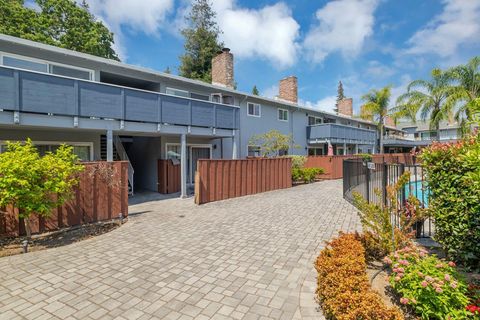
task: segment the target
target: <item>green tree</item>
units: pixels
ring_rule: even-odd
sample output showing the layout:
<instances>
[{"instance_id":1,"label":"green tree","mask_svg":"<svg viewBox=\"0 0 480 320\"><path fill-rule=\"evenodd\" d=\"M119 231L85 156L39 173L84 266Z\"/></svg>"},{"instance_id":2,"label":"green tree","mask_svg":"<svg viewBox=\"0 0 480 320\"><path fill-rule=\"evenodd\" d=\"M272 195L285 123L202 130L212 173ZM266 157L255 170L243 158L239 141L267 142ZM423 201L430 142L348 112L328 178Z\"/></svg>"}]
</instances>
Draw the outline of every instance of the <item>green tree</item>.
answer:
<instances>
[{"instance_id":1,"label":"green tree","mask_svg":"<svg viewBox=\"0 0 480 320\"><path fill-rule=\"evenodd\" d=\"M340 80L338 85L337 92L337 97L336 104L334 110L334 112L338 113L338 104L341 100L345 99L343 85L341 81Z\"/></svg>"},{"instance_id":2,"label":"green tree","mask_svg":"<svg viewBox=\"0 0 480 320\"><path fill-rule=\"evenodd\" d=\"M447 72L450 77L456 83L448 88L448 96L445 103L445 108L449 113L456 109L455 117L456 121L460 122L462 134L468 133L470 128L469 124L475 121L474 116L480 112L477 101L480 99L480 56L472 58L466 65L461 65L450 69Z\"/></svg>"},{"instance_id":3,"label":"green tree","mask_svg":"<svg viewBox=\"0 0 480 320\"><path fill-rule=\"evenodd\" d=\"M274 157L282 155L287 153L289 149L293 144L293 139L292 134L286 135L277 130L271 130L263 134L254 135L250 138L249 143L250 145L259 146L261 147L261 151L263 156L268 157Z\"/></svg>"},{"instance_id":4,"label":"green tree","mask_svg":"<svg viewBox=\"0 0 480 320\"><path fill-rule=\"evenodd\" d=\"M368 120L375 121L377 124L379 132L379 149L380 153L384 153L383 147L383 143L384 127L385 117L389 115L389 106L391 94L391 88L392 87L388 86L378 90L373 89L362 97L362 99L365 103L361 108L361 118Z\"/></svg>"},{"instance_id":5,"label":"green tree","mask_svg":"<svg viewBox=\"0 0 480 320\"><path fill-rule=\"evenodd\" d=\"M440 123L444 120L448 120L449 116L449 112L445 107L446 100L448 96L449 86L451 79L449 74L439 69L433 69L431 73L431 80L415 80L410 83L407 88L407 92L401 95L397 100L394 110L397 117L404 115L408 115L411 120L416 121L416 116L419 111L420 116L423 121L429 118L431 130L436 130L438 140L440 137Z\"/></svg>"},{"instance_id":6,"label":"green tree","mask_svg":"<svg viewBox=\"0 0 480 320\"><path fill-rule=\"evenodd\" d=\"M120 60L119 59L113 48L113 35L103 23L97 20L90 12L87 3L84 1L78 4L72 0L34 0L40 9L38 10L26 7L23 0L0 0L0 33L27 39L106 58L111 59Z\"/></svg>"},{"instance_id":7,"label":"green tree","mask_svg":"<svg viewBox=\"0 0 480 320\"><path fill-rule=\"evenodd\" d=\"M252 94L258 96L259 96L259 91L256 85L254 85L254 87L252 89Z\"/></svg>"},{"instance_id":8,"label":"green tree","mask_svg":"<svg viewBox=\"0 0 480 320\"><path fill-rule=\"evenodd\" d=\"M212 8L209 0L194 0L191 11L187 17L188 23L188 27L182 30L181 32L185 39L184 47L185 53L180 56L181 64L179 68L179 75L193 79L198 79L207 82L211 82L212 59L220 52L224 44L218 39L221 32L215 19L216 15Z\"/></svg>"},{"instance_id":9,"label":"green tree","mask_svg":"<svg viewBox=\"0 0 480 320\"><path fill-rule=\"evenodd\" d=\"M41 157L30 139L23 144L19 142L13 143L8 143L6 152L0 153L0 208L11 206L18 209L19 218L23 218L28 239L31 235L29 221L29 217L35 213L43 217L49 217L53 209L65 203L72 195L72 189L78 182L77 174L83 170L84 166L80 165L72 147L63 145L58 148L55 153L48 153Z\"/></svg>"}]
</instances>

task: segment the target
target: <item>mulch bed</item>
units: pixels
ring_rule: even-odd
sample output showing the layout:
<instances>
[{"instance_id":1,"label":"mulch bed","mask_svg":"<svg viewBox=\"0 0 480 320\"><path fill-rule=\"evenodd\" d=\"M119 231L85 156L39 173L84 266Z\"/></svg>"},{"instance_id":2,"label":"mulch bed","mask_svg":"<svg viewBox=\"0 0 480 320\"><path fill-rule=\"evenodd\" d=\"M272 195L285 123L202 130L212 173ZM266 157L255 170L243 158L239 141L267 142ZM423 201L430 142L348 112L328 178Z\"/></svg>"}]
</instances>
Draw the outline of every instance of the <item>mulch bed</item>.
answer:
<instances>
[{"instance_id":1,"label":"mulch bed","mask_svg":"<svg viewBox=\"0 0 480 320\"><path fill-rule=\"evenodd\" d=\"M109 222L107 223L101 223L85 225L74 228L52 232L46 234L34 235L29 242L28 248L28 252L38 251L56 247L60 247L97 236L111 231L120 226L117 222ZM22 242L27 238L23 237L17 237L13 238L0 238L0 257L9 256L23 253Z\"/></svg>"}]
</instances>

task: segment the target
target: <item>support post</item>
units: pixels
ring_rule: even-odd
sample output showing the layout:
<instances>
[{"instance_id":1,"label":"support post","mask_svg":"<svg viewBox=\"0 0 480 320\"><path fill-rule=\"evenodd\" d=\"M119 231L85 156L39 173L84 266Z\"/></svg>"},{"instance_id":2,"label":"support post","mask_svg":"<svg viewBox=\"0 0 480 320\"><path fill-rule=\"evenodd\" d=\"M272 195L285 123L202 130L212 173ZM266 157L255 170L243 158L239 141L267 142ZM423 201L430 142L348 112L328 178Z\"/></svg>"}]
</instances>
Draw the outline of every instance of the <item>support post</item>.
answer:
<instances>
[{"instance_id":1,"label":"support post","mask_svg":"<svg viewBox=\"0 0 480 320\"><path fill-rule=\"evenodd\" d=\"M187 170L186 172L187 166L187 158L186 160L187 155L187 151L186 134L182 134L181 137L181 157L180 161L181 179L181 198L186 198L187 196Z\"/></svg>"},{"instance_id":2,"label":"support post","mask_svg":"<svg viewBox=\"0 0 480 320\"><path fill-rule=\"evenodd\" d=\"M355 144L355 154L356 154L360 153L358 152L359 148L358 149L358 144Z\"/></svg>"},{"instance_id":3,"label":"support post","mask_svg":"<svg viewBox=\"0 0 480 320\"><path fill-rule=\"evenodd\" d=\"M347 146L345 142L343 145L343 154L346 155L347 155Z\"/></svg>"},{"instance_id":4,"label":"support post","mask_svg":"<svg viewBox=\"0 0 480 320\"><path fill-rule=\"evenodd\" d=\"M238 158L237 141L236 136L236 132L237 131L233 130L232 142L232 159L236 159Z\"/></svg>"},{"instance_id":5,"label":"support post","mask_svg":"<svg viewBox=\"0 0 480 320\"><path fill-rule=\"evenodd\" d=\"M107 131L106 137L107 141L107 161L109 162L113 161L113 131L110 129L108 130Z\"/></svg>"}]
</instances>

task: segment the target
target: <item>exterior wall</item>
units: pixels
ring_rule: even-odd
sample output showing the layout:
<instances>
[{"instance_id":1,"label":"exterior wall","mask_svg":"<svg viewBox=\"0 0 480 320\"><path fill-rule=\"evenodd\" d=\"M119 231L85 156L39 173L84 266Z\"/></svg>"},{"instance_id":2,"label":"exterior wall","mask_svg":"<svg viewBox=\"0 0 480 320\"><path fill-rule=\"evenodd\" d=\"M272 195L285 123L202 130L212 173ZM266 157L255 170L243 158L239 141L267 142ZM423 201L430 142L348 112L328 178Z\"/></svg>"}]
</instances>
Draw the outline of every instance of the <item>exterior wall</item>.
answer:
<instances>
[{"instance_id":1,"label":"exterior wall","mask_svg":"<svg viewBox=\"0 0 480 320\"><path fill-rule=\"evenodd\" d=\"M0 128L0 141L4 141L8 140L13 141L24 141L29 138L34 142L36 141L49 142L47 141L56 142L89 142L93 143L93 161L101 160L100 145L100 137L102 133L76 130L32 130L8 128Z\"/></svg>"}]
</instances>

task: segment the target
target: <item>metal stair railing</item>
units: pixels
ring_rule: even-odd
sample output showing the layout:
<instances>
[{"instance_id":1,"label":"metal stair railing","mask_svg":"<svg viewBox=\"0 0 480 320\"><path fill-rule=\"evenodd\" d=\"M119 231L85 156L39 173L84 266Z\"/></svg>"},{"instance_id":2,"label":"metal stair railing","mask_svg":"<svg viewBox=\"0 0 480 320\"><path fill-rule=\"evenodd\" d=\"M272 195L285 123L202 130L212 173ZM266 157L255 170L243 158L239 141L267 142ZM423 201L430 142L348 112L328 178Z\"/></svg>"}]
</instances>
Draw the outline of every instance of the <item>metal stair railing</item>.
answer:
<instances>
[{"instance_id":1,"label":"metal stair railing","mask_svg":"<svg viewBox=\"0 0 480 320\"><path fill-rule=\"evenodd\" d=\"M127 161L128 163L128 180L130 187L129 194L133 195L134 187L134 169L125 150L123 146L123 144L119 136L115 135L114 138L114 142L117 153L120 158L120 160Z\"/></svg>"}]
</instances>

